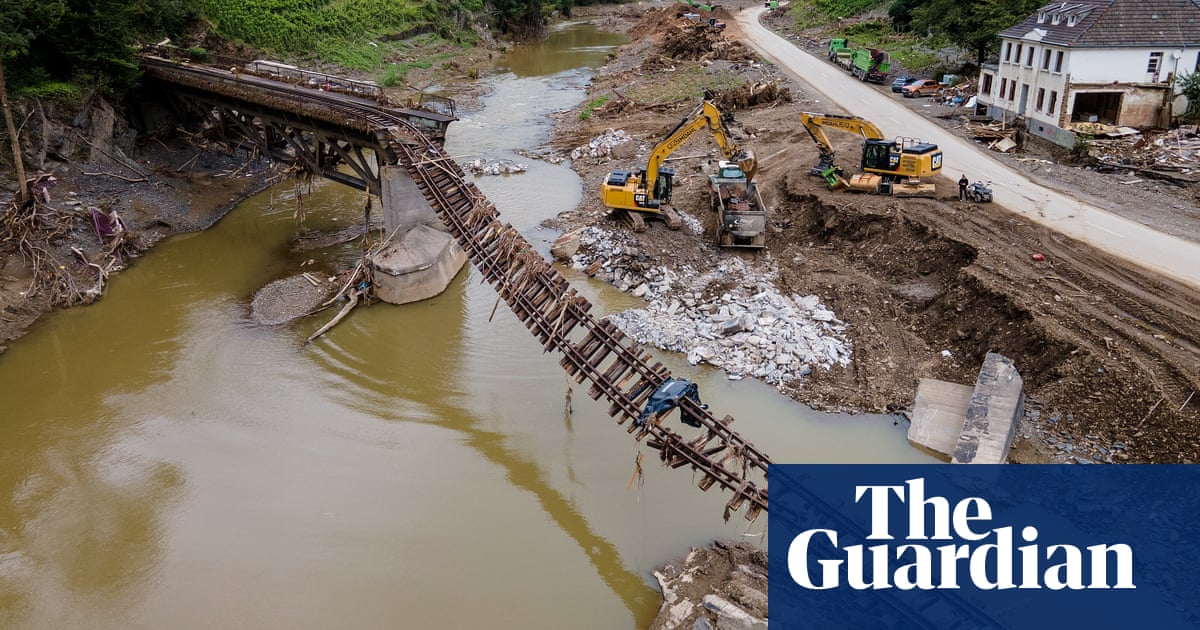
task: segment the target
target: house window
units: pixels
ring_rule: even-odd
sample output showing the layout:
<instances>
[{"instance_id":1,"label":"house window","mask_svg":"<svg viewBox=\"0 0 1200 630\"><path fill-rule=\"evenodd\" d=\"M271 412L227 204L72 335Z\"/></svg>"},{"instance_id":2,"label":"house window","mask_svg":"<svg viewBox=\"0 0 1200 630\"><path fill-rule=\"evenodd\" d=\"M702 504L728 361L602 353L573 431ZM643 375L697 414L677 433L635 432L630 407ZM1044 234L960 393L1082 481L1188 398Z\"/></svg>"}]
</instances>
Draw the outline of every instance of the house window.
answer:
<instances>
[{"instance_id":1,"label":"house window","mask_svg":"<svg viewBox=\"0 0 1200 630\"><path fill-rule=\"evenodd\" d=\"M1048 70L1050 65L1051 51L1050 49L1046 49L1043 51L1042 66L1042 70Z\"/></svg>"},{"instance_id":2,"label":"house window","mask_svg":"<svg viewBox=\"0 0 1200 630\"><path fill-rule=\"evenodd\" d=\"M1035 48L1032 46L1030 46L1027 52L1025 65L1032 68L1035 54Z\"/></svg>"},{"instance_id":3,"label":"house window","mask_svg":"<svg viewBox=\"0 0 1200 630\"><path fill-rule=\"evenodd\" d=\"M1014 81L1010 82L1008 96L1009 101L1015 100L1015 90L1017 83L1014 79Z\"/></svg>"},{"instance_id":4,"label":"house window","mask_svg":"<svg viewBox=\"0 0 1200 630\"><path fill-rule=\"evenodd\" d=\"M984 94L990 95L992 86L993 78L992 74L987 73L983 73L981 81L981 86L980 91Z\"/></svg>"},{"instance_id":5,"label":"house window","mask_svg":"<svg viewBox=\"0 0 1200 630\"><path fill-rule=\"evenodd\" d=\"M1064 55L1063 51L1056 51L1055 62L1055 73L1061 73Z\"/></svg>"},{"instance_id":6,"label":"house window","mask_svg":"<svg viewBox=\"0 0 1200 630\"><path fill-rule=\"evenodd\" d=\"M1012 42L1006 42L1005 48L1005 52L1004 61L1007 62L1011 60L1012 46Z\"/></svg>"},{"instance_id":7,"label":"house window","mask_svg":"<svg viewBox=\"0 0 1200 630\"><path fill-rule=\"evenodd\" d=\"M1045 88L1038 88L1037 96L1036 101L1036 105L1035 109L1038 111L1042 111L1045 99Z\"/></svg>"},{"instance_id":8,"label":"house window","mask_svg":"<svg viewBox=\"0 0 1200 630\"><path fill-rule=\"evenodd\" d=\"M1069 17L1068 15L1068 26L1072 26L1071 27L1075 26L1077 22L1078 16L1074 15L1070 15Z\"/></svg>"},{"instance_id":9,"label":"house window","mask_svg":"<svg viewBox=\"0 0 1200 630\"><path fill-rule=\"evenodd\" d=\"M998 96L1001 100L1005 98L1005 94L1008 84L1008 78L1002 78L1001 81Z\"/></svg>"},{"instance_id":10,"label":"house window","mask_svg":"<svg viewBox=\"0 0 1200 630\"><path fill-rule=\"evenodd\" d=\"M1157 75L1162 63L1163 56L1163 52L1150 52L1147 68L1147 74Z\"/></svg>"},{"instance_id":11,"label":"house window","mask_svg":"<svg viewBox=\"0 0 1200 630\"><path fill-rule=\"evenodd\" d=\"M1023 44L1018 43L1016 47L1015 55L1013 61L1015 63L1019 64L1020 62L1023 48Z\"/></svg>"},{"instance_id":12,"label":"house window","mask_svg":"<svg viewBox=\"0 0 1200 630\"><path fill-rule=\"evenodd\" d=\"M1054 114L1056 106L1058 96L1056 91L1051 91L1050 93L1047 111L1048 114Z\"/></svg>"},{"instance_id":13,"label":"house window","mask_svg":"<svg viewBox=\"0 0 1200 630\"><path fill-rule=\"evenodd\" d=\"M1044 12L1039 12L1037 15L1037 23L1041 24L1045 22L1046 17L1046 13Z\"/></svg>"},{"instance_id":14,"label":"house window","mask_svg":"<svg viewBox=\"0 0 1200 630\"><path fill-rule=\"evenodd\" d=\"M1061 20L1061 13L1053 13L1051 16L1051 24L1056 25L1060 24Z\"/></svg>"}]
</instances>

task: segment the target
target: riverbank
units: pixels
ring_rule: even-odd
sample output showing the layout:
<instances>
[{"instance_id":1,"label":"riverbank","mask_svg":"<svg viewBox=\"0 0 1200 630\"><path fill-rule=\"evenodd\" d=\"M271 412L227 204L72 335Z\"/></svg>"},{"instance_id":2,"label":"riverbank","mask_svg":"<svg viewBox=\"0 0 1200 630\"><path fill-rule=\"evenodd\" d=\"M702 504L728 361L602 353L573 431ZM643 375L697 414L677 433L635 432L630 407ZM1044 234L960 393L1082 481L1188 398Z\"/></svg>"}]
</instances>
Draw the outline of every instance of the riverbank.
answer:
<instances>
[{"instance_id":1,"label":"riverbank","mask_svg":"<svg viewBox=\"0 0 1200 630\"><path fill-rule=\"evenodd\" d=\"M46 184L36 206L8 210L5 239L0 244L0 354L43 316L54 309L89 303L101 298L107 277L121 271L166 236L205 229L215 223L242 200L282 179L281 170L264 160L215 150L205 150L178 138L156 139L135 150L127 145L123 151L115 136L101 131L112 129L112 109L102 104L95 109L108 112L110 123L87 138L77 129L45 119L36 142L42 145L60 143L73 134L80 140L72 142L84 159L63 161L53 158L30 170ZM106 235L100 231L117 216L122 228ZM93 118L95 110L84 110L78 118ZM93 209L106 216L95 224Z\"/></svg>"}]
</instances>

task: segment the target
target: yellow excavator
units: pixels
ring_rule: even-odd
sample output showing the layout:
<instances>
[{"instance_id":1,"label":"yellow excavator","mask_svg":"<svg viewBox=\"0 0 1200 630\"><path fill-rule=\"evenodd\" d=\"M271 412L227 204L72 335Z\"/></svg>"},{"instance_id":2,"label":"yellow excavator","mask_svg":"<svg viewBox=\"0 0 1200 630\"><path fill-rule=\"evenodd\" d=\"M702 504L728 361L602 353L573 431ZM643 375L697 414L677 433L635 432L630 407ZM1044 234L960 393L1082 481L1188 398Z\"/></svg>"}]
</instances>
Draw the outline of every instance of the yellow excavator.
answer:
<instances>
[{"instance_id":1,"label":"yellow excavator","mask_svg":"<svg viewBox=\"0 0 1200 630\"><path fill-rule=\"evenodd\" d=\"M667 157L699 130L707 129L716 141L726 159L737 163L748 182L752 180L758 166L753 151L739 149L725 125L727 119L711 101L712 94L706 92L704 100L651 150L646 167L640 170L617 170L610 172L601 184L600 199L603 205L613 210L623 210L635 231L645 231L644 215L665 220L669 229L679 229L682 223L678 214L669 206L675 174L673 169L664 166Z\"/></svg>"},{"instance_id":2,"label":"yellow excavator","mask_svg":"<svg viewBox=\"0 0 1200 630\"><path fill-rule=\"evenodd\" d=\"M908 197L935 197L935 185L921 180L941 172L942 154L937 145L902 136L888 141L876 125L860 117L821 113L801 112L801 122L818 147L820 154L819 162L811 169L810 174L823 177L831 188ZM841 168L836 165L834 149L824 131L826 127L860 134L864 139L860 167L865 172L846 178Z\"/></svg>"}]
</instances>

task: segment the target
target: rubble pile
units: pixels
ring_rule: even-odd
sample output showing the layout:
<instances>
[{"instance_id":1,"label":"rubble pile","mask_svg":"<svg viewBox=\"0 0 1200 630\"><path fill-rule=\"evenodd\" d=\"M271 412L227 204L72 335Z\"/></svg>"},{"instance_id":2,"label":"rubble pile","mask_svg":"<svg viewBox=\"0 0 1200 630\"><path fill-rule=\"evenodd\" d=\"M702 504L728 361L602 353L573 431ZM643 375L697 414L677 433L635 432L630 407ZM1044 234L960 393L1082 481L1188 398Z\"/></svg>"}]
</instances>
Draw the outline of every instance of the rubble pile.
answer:
<instances>
[{"instance_id":1,"label":"rubble pile","mask_svg":"<svg viewBox=\"0 0 1200 630\"><path fill-rule=\"evenodd\" d=\"M1116 138L1094 138L1088 142L1088 155L1100 162L1135 166L1158 170L1177 171L1185 173L1200 172L1200 137L1196 126L1182 127L1162 133L1144 133L1126 134Z\"/></svg>"},{"instance_id":2,"label":"rubble pile","mask_svg":"<svg viewBox=\"0 0 1200 630\"><path fill-rule=\"evenodd\" d=\"M714 271L701 275L685 266L680 274L648 263L646 257L620 237L593 225L580 233L581 251L572 258L573 266L650 302L645 309L631 309L608 317L627 334L642 343L685 354L690 364L706 363L723 369L731 380L751 376L780 387L809 375L814 367L848 366L852 346L844 337L845 325L814 296L781 295L773 284L773 273L752 271L739 257L721 262Z\"/></svg>"},{"instance_id":3,"label":"rubble pile","mask_svg":"<svg viewBox=\"0 0 1200 630\"><path fill-rule=\"evenodd\" d=\"M767 557L765 552L749 544L714 541L710 546L692 549L686 558L654 572L663 593L663 604L650 630L734 628L750 630L766 630L768 613L767 582Z\"/></svg>"},{"instance_id":4,"label":"rubble pile","mask_svg":"<svg viewBox=\"0 0 1200 630\"><path fill-rule=\"evenodd\" d=\"M591 139L587 145L579 146L571 151L571 160L577 160L583 157L590 157L595 158L611 156L614 147L634 140L625 130L616 130L609 128L602 134Z\"/></svg>"},{"instance_id":5,"label":"rubble pile","mask_svg":"<svg viewBox=\"0 0 1200 630\"><path fill-rule=\"evenodd\" d=\"M492 175L494 176L519 173L524 173L527 169L527 165L518 163L505 159L494 161L490 161L479 158L462 164L461 167L466 173L477 175Z\"/></svg>"}]
</instances>

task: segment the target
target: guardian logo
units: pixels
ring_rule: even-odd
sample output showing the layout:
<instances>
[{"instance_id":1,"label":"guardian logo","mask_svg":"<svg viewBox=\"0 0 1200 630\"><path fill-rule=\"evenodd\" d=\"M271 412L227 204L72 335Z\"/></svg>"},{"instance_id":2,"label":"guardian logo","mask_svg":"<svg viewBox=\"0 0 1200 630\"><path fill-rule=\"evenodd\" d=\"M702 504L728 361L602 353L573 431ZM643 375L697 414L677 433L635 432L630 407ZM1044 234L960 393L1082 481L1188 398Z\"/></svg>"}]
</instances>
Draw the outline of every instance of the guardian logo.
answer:
<instances>
[{"instance_id":1,"label":"guardian logo","mask_svg":"<svg viewBox=\"0 0 1200 630\"><path fill-rule=\"evenodd\" d=\"M1200 466L773 465L770 470L769 547L770 628L873 629L1007 628L1025 630L1073 628L1200 628Z\"/></svg>"},{"instance_id":2,"label":"guardian logo","mask_svg":"<svg viewBox=\"0 0 1200 630\"><path fill-rule=\"evenodd\" d=\"M867 541L896 541L890 529L889 509L905 508L908 524L901 543L855 544L838 548L839 531L828 529L808 529L795 537L787 550L787 566L792 579L803 588L819 590L837 588L844 582L855 590L897 588L903 590L958 589L960 577L980 589L1084 589L1133 588L1133 552L1128 544L1095 544L1084 549L1068 544L1039 545L1036 525L1022 526L1019 539L1027 544L1014 546L1014 526L985 529L992 521L991 505L982 497L968 497L952 505L944 496L925 497L925 479L909 479L902 485L879 485L855 486L854 501L869 501L871 513ZM820 539L837 550L835 554L815 554L814 539ZM814 554L821 568L819 579L815 583L808 568ZM938 579L934 580L934 568L940 569Z\"/></svg>"}]
</instances>

